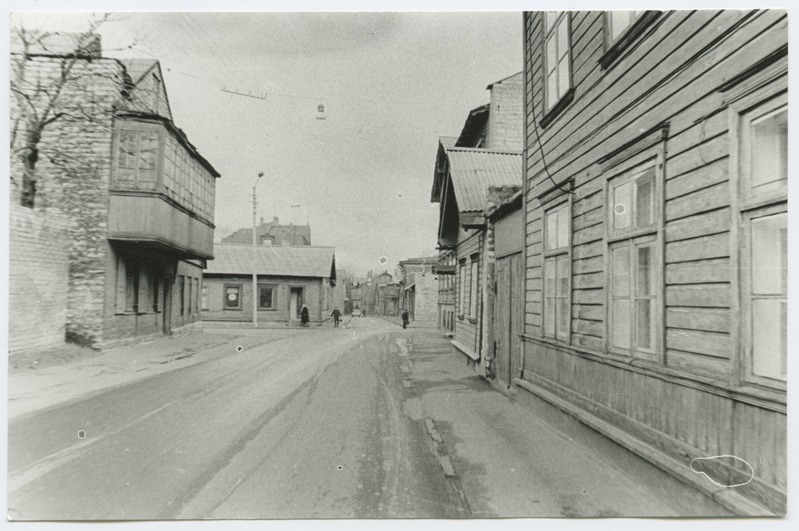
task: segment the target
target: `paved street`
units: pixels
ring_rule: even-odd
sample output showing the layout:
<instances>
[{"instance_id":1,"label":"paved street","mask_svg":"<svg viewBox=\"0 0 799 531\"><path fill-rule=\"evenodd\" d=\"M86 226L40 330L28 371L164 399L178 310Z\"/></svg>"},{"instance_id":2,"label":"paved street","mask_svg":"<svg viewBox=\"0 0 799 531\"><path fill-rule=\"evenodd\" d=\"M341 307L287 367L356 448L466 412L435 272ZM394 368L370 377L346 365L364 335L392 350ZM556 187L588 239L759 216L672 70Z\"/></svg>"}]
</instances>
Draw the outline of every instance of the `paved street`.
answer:
<instances>
[{"instance_id":1,"label":"paved street","mask_svg":"<svg viewBox=\"0 0 799 531\"><path fill-rule=\"evenodd\" d=\"M534 516L726 515L715 503L543 402L527 398L525 406L493 389L449 351L447 340L434 330L407 329L377 318L362 318L347 328L209 330L174 342L213 338L186 365L159 363L154 375L146 366L127 371L127 380L79 396L66 393L61 403L45 404L28 395L29 408L10 409L8 506L11 519L340 518L413 517L432 518ZM25 373L11 373L11 397L16 379L26 378Z\"/></svg>"}]
</instances>

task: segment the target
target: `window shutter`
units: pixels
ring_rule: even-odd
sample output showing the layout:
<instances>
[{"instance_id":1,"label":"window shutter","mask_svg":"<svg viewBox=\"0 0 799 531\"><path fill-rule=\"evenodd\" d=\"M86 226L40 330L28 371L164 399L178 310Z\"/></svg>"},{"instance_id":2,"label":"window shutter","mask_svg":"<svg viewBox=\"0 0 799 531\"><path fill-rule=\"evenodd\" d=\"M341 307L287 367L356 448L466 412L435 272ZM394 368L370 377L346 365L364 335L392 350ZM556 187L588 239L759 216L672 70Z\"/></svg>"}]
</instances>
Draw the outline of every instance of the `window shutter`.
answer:
<instances>
[{"instance_id":1,"label":"window shutter","mask_svg":"<svg viewBox=\"0 0 799 531\"><path fill-rule=\"evenodd\" d=\"M122 256L118 256L117 262L116 293L115 310L118 314L124 312L126 307L126 271L125 262Z\"/></svg>"}]
</instances>

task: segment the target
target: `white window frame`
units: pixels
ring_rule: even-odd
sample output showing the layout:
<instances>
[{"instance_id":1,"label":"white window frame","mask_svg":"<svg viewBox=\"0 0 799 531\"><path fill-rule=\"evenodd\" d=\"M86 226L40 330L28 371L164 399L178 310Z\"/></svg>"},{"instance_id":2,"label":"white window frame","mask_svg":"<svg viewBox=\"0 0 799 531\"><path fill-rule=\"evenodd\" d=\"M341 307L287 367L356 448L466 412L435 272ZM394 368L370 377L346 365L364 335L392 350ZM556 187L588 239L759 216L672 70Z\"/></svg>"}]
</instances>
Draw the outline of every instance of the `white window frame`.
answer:
<instances>
[{"instance_id":1,"label":"white window frame","mask_svg":"<svg viewBox=\"0 0 799 531\"><path fill-rule=\"evenodd\" d=\"M546 11L543 18L544 29L543 58L544 67L543 80L543 85L545 105L545 112L549 112L554 109L557 104L569 91L573 86L571 30L571 16L569 11ZM561 50L561 43L559 39L561 28L566 32L566 51ZM567 81L566 85L561 85L561 68L567 68ZM550 86L550 76L554 76L556 89L553 95ZM556 64L554 66L550 64L550 49L554 50Z\"/></svg>"},{"instance_id":2,"label":"white window frame","mask_svg":"<svg viewBox=\"0 0 799 531\"><path fill-rule=\"evenodd\" d=\"M571 255L572 233L572 222L571 197L560 200L546 207L543 214L542 277L542 312L541 333L543 337L563 342L569 343L571 335L572 313L572 262ZM562 286L559 263L566 262L565 278L566 282L565 294L558 294L558 287ZM566 322L559 326L558 319L558 303L565 304ZM558 231L561 221L565 221L566 225L565 238L561 240ZM550 229L554 223L554 230L555 242L550 241ZM551 316L553 331L548 330L548 316ZM548 274L554 269L554 277ZM549 286L551 281L555 282L553 286Z\"/></svg>"},{"instance_id":3,"label":"white window frame","mask_svg":"<svg viewBox=\"0 0 799 531\"><path fill-rule=\"evenodd\" d=\"M755 370L754 349L753 296L752 221L787 212L787 180L775 181L776 185L764 190L752 189L751 146L751 125L761 118L779 112L787 106L787 80L774 83L744 87L729 96L731 145L730 167L733 195L733 204L737 205L738 221L733 227L733 238L740 243L737 250L737 267L742 273L732 281L739 297L735 300L741 324L733 332L738 335L739 355L735 361L735 375L740 385L757 385L779 391L787 391L787 381L779 377L756 374ZM781 76L779 64L773 70L764 72L766 76ZM786 344L785 349L786 362L788 357Z\"/></svg>"},{"instance_id":4,"label":"white window frame","mask_svg":"<svg viewBox=\"0 0 799 531\"><path fill-rule=\"evenodd\" d=\"M607 237L606 274L607 282L605 316L606 328L605 339L607 352L631 358L663 364L665 347L664 273L665 269L663 247L664 192L663 153L647 150L637 157L632 157L624 164L612 169L607 180L606 191L607 214L606 219ZM636 263L638 253L633 251L641 247L649 247L653 250L650 255L653 295L637 296L635 291L639 284ZM629 246L629 271L625 273L629 279L628 288L628 297L619 296L614 291L614 273L613 250ZM629 299L628 313L629 317L628 328L629 347L621 347L614 344L614 300L620 300ZM652 299L650 306L650 347L645 347L637 336L636 309L635 300ZM637 223L638 184L648 181L651 175L651 222L642 224ZM616 216L624 214L614 203L614 192L627 183L630 187L629 214L630 226L616 228ZM649 170L655 170L650 175Z\"/></svg>"},{"instance_id":5,"label":"white window frame","mask_svg":"<svg viewBox=\"0 0 799 531\"><path fill-rule=\"evenodd\" d=\"M258 284L258 310L277 310L277 286L273 284ZM265 306L261 304L261 289L269 289L272 291L271 302L271 306Z\"/></svg>"},{"instance_id":6,"label":"white window frame","mask_svg":"<svg viewBox=\"0 0 799 531\"><path fill-rule=\"evenodd\" d=\"M478 314L479 306L479 256L471 258L470 266L469 307L469 317L472 319L476 319Z\"/></svg>"},{"instance_id":7,"label":"white window frame","mask_svg":"<svg viewBox=\"0 0 799 531\"><path fill-rule=\"evenodd\" d=\"M606 35L607 45L610 46L621 39L624 35L635 23L638 19L645 11L643 10L610 10L605 12L606 29L607 31ZM626 24L623 24L615 37L613 36L614 22L613 24L614 13L620 15L628 17Z\"/></svg>"},{"instance_id":8,"label":"white window frame","mask_svg":"<svg viewBox=\"0 0 799 531\"><path fill-rule=\"evenodd\" d=\"M222 298L222 306L223 310L236 311L240 311L243 307L242 303L243 287L243 283L223 283ZM237 306L229 306L227 303L227 290L230 288L236 288L238 291L237 303L238 302Z\"/></svg>"},{"instance_id":9,"label":"white window frame","mask_svg":"<svg viewBox=\"0 0 799 531\"><path fill-rule=\"evenodd\" d=\"M466 292L465 288L466 284L465 285L466 260L464 259L459 261L458 268L458 284L459 282L458 291L458 316L460 319L464 319L465 305L465 296Z\"/></svg>"}]
</instances>

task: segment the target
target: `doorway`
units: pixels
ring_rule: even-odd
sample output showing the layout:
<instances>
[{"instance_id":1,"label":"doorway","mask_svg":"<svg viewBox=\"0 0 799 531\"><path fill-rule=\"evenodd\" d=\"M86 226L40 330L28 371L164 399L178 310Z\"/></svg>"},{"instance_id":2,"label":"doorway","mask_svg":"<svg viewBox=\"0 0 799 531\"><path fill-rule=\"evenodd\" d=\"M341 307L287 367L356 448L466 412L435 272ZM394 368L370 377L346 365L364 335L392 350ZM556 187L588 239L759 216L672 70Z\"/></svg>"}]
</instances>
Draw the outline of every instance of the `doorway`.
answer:
<instances>
[{"instance_id":1,"label":"doorway","mask_svg":"<svg viewBox=\"0 0 799 531\"><path fill-rule=\"evenodd\" d=\"M301 307L303 303L303 288L291 288L290 294L289 311L289 320L296 320L300 319L300 315Z\"/></svg>"},{"instance_id":2,"label":"doorway","mask_svg":"<svg viewBox=\"0 0 799 531\"><path fill-rule=\"evenodd\" d=\"M520 358L520 346L523 318L523 303L524 299L522 291L523 266L521 252L497 260L495 272L496 276L496 295L494 301L494 315L496 374L497 378L505 387L509 387L519 368Z\"/></svg>"}]
</instances>

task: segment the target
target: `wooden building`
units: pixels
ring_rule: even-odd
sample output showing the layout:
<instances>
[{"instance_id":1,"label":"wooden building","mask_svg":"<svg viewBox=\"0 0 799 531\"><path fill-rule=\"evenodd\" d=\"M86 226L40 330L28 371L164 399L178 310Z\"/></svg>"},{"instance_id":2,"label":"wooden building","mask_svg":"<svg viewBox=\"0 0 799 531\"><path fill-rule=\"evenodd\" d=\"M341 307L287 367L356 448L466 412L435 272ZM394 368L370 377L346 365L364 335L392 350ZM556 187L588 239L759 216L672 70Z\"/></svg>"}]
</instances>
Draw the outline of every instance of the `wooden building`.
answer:
<instances>
[{"instance_id":1,"label":"wooden building","mask_svg":"<svg viewBox=\"0 0 799 531\"><path fill-rule=\"evenodd\" d=\"M257 305L257 322L262 324L273 323L290 324L299 322L303 303L309 307L311 324L320 324L329 319L334 308L344 309L344 286L337 286L335 262L335 249L331 247L303 246L282 246L274 247L262 245L215 244L215 260L209 261L204 276L202 296L202 319L207 320L252 322L254 309ZM253 274L257 284L253 286Z\"/></svg>"},{"instance_id":2,"label":"wooden building","mask_svg":"<svg viewBox=\"0 0 799 531\"><path fill-rule=\"evenodd\" d=\"M550 401L741 514L782 514L786 511L787 105L787 16L784 11L534 12L524 14L525 108L525 210L526 300L523 354L515 383Z\"/></svg>"},{"instance_id":3,"label":"wooden building","mask_svg":"<svg viewBox=\"0 0 799 531\"><path fill-rule=\"evenodd\" d=\"M441 136L438 147L430 202L440 203L438 235L439 262L434 269L439 278L450 275L453 281L441 280L439 288L444 303L440 308L439 325L444 331L452 334L452 346L465 356L468 363L476 369L484 366L488 351L484 317L486 289L486 264L484 260L487 249L486 229L487 223L485 212L490 187L519 187L522 182L522 87L523 76L521 72L489 85L490 102L471 111L458 138Z\"/></svg>"}]
</instances>

